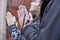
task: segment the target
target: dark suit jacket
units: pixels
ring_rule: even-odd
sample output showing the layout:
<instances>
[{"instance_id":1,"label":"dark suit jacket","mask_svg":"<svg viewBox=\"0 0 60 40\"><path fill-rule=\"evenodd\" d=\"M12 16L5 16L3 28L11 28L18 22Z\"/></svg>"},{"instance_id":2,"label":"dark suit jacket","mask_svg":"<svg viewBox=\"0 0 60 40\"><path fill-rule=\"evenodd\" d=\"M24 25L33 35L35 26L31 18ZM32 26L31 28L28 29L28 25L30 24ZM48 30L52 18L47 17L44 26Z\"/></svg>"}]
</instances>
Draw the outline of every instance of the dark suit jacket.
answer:
<instances>
[{"instance_id":1,"label":"dark suit jacket","mask_svg":"<svg viewBox=\"0 0 60 40\"><path fill-rule=\"evenodd\" d=\"M43 17L42 18L41 25L40 30L41 28L40 36L41 38L39 39L44 40L60 40L60 0L51 0L47 5L44 11Z\"/></svg>"}]
</instances>

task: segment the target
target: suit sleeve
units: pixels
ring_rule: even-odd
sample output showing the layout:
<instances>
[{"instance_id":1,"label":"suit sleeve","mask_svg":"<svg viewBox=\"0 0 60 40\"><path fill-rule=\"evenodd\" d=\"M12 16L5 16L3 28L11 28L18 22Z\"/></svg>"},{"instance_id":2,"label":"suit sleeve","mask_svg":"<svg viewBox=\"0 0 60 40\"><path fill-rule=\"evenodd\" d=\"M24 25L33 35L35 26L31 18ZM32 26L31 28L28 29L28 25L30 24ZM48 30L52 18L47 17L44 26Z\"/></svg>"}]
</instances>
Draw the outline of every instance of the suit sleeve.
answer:
<instances>
[{"instance_id":1,"label":"suit sleeve","mask_svg":"<svg viewBox=\"0 0 60 40\"><path fill-rule=\"evenodd\" d=\"M37 21L37 25L36 23L32 25L27 25L26 28L23 29L23 31L21 31L17 28L15 24L11 25L8 30L8 32L12 38L12 40L38 40L38 36L39 32L38 33L39 29L39 25L40 25Z\"/></svg>"}]
</instances>

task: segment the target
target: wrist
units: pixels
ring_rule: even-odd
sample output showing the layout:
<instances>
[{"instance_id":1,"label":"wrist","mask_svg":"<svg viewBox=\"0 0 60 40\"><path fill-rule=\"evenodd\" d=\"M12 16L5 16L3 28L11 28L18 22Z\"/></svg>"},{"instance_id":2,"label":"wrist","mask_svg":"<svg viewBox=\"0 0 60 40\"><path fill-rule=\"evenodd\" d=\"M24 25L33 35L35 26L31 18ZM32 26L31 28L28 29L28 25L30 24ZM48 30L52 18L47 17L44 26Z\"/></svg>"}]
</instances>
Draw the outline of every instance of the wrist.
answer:
<instances>
[{"instance_id":1,"label":"wrist","mask_svg":"<svg viewBox=\"0 0 60 40\"><path fill-rule=\"evenodd\" d=\"M16 22L12 23L9 23L8 26L15 25L16 25Z\"/></svg>"}]
</instances>

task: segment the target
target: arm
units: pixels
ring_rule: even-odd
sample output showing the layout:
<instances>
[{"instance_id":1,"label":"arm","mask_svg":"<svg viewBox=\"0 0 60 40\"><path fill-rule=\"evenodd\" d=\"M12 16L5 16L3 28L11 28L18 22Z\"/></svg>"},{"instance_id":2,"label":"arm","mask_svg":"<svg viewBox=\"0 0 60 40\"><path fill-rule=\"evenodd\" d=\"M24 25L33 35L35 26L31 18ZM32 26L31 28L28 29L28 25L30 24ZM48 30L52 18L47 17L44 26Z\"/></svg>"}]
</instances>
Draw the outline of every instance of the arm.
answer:
<instances>
[{"instance_id":1,"label":"arm","mask_svg":"<svg viewBox=\"0 0 60 40\"><path fill-rule=\"evenodd\" d=\"M8 26L8 32L12 39L13 40L25 40L25 38L21 35L21 31L17 28L16 23L16 21L15 16L11 16L13 15L9 12L7 12L6 18Z\"/></svg>"},{"instance_id":2,"label":"arm","mask_svg":"<svg viewBox=\"0 0 60 40\"><path fill-rule=\"evenodd\" d=\"M37 38L39 38L39 30L40 22L34 22L38 24L27 25L23 30L23 33L22 33L25 37L27 40L41 40ZM40 21L40 20L39 19L39 21Z\"/></svg>"},{"instance_id":3,"label":"arm","mask_svg":"<svg viewBox=\"0 0 60 40\"><path fill-rule=\"evenodd\" d=\"M12 40L25 40L25 37L21 35L21 31L17 28L15 24L12 25L11 24L8 30L8 32L12 38Z\"/></svg>"}]
</instances>

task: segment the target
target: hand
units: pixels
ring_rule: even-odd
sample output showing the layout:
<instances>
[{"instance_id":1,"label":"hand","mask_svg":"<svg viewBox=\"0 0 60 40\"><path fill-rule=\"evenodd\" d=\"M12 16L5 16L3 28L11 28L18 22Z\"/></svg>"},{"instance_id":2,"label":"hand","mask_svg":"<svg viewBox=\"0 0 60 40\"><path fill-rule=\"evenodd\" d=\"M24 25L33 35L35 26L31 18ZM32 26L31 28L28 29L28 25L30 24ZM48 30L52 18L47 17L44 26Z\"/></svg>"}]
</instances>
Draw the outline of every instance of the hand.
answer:
<instances>
[{"instance_id":1,"label":"hand","mask_svg":"<svg viewBox=\"0 0 60 40\"><path fill-rule=\"evenodd\" d=\"M7 12L6 18L8 26L13 25L16 21L15 16L11 16L13 15L9 12Z\"/></svg>"}]
</instances>

